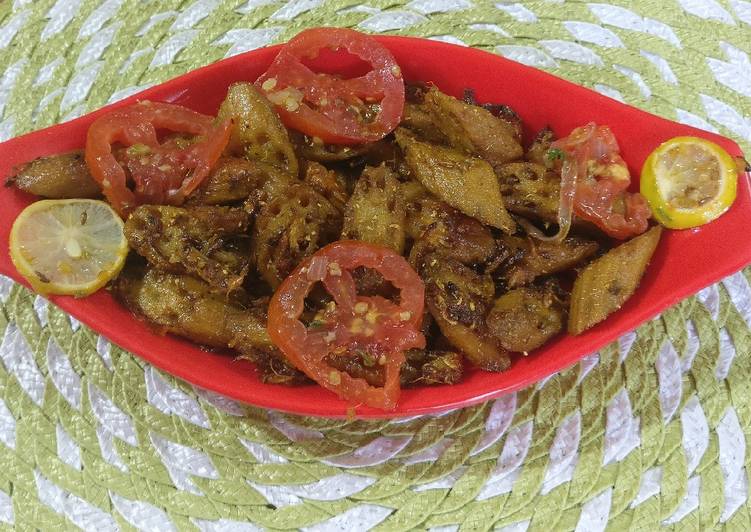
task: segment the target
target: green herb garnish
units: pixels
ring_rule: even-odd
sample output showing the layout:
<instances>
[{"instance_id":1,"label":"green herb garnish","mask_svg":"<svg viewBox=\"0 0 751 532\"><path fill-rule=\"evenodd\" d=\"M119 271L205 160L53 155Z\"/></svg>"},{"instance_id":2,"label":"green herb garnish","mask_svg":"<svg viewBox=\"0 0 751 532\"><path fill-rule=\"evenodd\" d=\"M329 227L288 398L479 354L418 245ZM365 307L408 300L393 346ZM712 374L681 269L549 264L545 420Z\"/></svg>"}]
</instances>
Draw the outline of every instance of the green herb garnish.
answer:
<instances>
[{"instance_id":1,"label":"green herb garnish","mask_svg":"<svg viewBox=\"0 0 751 532\"><path fill-rule=\"evenodd\" d=\"M308 329L318 329L322 327L326 324L326 322L322 320L313 320L308 324Z\"/></svg>"},{"instance_id":2,"label":"green herb garnish","mask_svg":"<svg viewBox=\"0 0 751 532\"><path fill-rule=\"evenodd\" d=\"M549 149L547 153L547 158L552 161L555 160L561 160L565 158L565 153L561 150L557 148L552 148L554 149Z\"/></svg>"},{"instance_id":3,"label":"green herb garnish","mask_svg":"<svg viewBox=\"0 0 751 532\"><path fill-rule=\"evenodd\" d=\"M361 358L364 366L369 367L373 367L376 363L376 361L372 354L362 350L358 350L357 353Z\"/></svg>"}]
</instances>

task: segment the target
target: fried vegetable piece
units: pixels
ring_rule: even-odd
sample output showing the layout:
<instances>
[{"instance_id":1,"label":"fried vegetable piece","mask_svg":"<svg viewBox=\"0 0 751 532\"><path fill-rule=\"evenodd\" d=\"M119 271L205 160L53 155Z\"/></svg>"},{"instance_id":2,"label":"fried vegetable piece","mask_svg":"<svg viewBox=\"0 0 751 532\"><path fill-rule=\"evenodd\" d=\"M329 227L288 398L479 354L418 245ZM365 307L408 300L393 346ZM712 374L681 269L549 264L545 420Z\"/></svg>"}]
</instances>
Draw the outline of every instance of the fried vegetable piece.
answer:
<instances>
[{"instance_id":1,"label":"fried vegetable piece","mask_svg":"<svg viewBox=\"0 0 751 532\"><path fill-rule=\"evenodd\" d=\"M489 275L480 275L457 261L436 254L426 255L422 264L418 265L418 271L425 282L426 290L426 305L444 337L474 364L487 371L502 371L508 368L510 364L508 353L501 345L497 338L489 332L485 323L485 315L494 295L495 286Z\"/></svg>"},{"instance_id":2,"label":"fried vegetable piece","mask_svg":"<svg viewBox=\"0 0 751 532\"><path fill-rule=\"evenodd\" d=\"M428 107L425 103L411 103L409 102L405 104L402 121L400 125L409 129L418 135L421 139L439 144L443 144L448 142L447 138L436 126L433 115Z\"/></svg>"},{"instance_id":3,"label":"fried vegetable piece","mask_svg":"<svg viewBox=\"0 0 751 532\"><path fill-rule=\"evenodd\" d=\"M296 183L287 188L284 194L274 199L260 210L253 227L251 248L254 264L264 280L275 289L303 259L324 245L338 239L342 223L342 214L327 200L305 183Z\"/></svg>"},{"instance_id":4,"label":"fried vegetable piece","mask_svg":"<svg viewBox=\"0 0 751 532\"><path fill-rule=\"evenodd\" d=\"M523 156L523 150L517 136L518 130L508 122L497 117L482 107L464 102L446 94L433 87L424 95L424 104L436 127L448 140L449 144L456 148L482 157L495 168L507 162L519 159Z\"/></svg>"},{"instance_id":5,"label":"fried vegetable piece","mask_svg":"<svg viewBox=\"0 0 751 532\"><path fill-rule=\"evenodd\" d=\"M258 92L251 82L239 82L231 85L228 90L227 95L220 107L217 118L221 121L231 119L234 125L226 153L266 163L282 169L295 178L298 174L298 162L287 131L276 112L266 98Z\"/></svg>"},{"instance_id":6,"label":"fried vegetable piece","mask_svg":"<svg viewBox=\"0 0 751 532\"><path fill-rule=\"evenodd\" d=\"M216 293L207 283L188 275L175 274L153 268L147 268L145 272L129 266L123 271L113 285L114 294L132 311L163 331L178 335L200 344L212 347L232 347L239 344L265 349L274 348L266 330L266 317L260 309L248 309L223 294Z\"/></svg>"},{"instance_id":7,"label":"fried vegetable piece","mask_svg":"<svg viewBox=\"0 0 751 532\"><path fill-rule=\"evenodd\" d=\"M509 289L530 283L539 277L567 270L581 263L596 253L600 246L596 242L573 236L567 238L561 243L504 235L499 242L507 248L510 257L502 274Z\"/></svg>"},{"instance_id":8,"label":"fried vegetable piece","mask_svg":"<svg viewBox=\"0 0 751 532\"><path fill-rule=\"evenodd\" d=\"M472 105L479 106L488 111L494 116L507 123L517 141L521 143L523 132L523 124L519 115L515 112L513 108L507 105L498 103L479 103L476 99L474 89L465 88L462 102Z\"/></svg>"},{"instance_id":9,"label":"fried vegetable piece","mask_svg":"<svg viewBox=\"0 0 751 532\"><path fill-rule=\"evenodd\" d=\"M572 290L568 326L569 333L577 335L595 325L620 308L633 294L638 286L659 241L662 231L660 226L655 226L646 232L612 249L586 266L577 276Z\"/></svg>"},{"instance_id":10,"label":"fried vegetable piece","mask_svg":"<svg viewBox=\"0 0 751 532\"><path fill-rule=\"evenodd\" d=\"M534 162L515 162L500 166L496 170L504 203L509 211L522 216L553 223L557 222L560 198L560 176L549 170L544 165Z\"/></svg>"},{"instance_id":11,"label":"fried vegetable piece","mask_svg":"<svg viewBox=\"0 0 751 532\"><path fill-rule=\"evenodd\" d=\"M415 264L421 263L421 257L428 253L437 252L443 256L451 258L465 265L481 265L492 261L503 249L496 241L490 229L479 222L443 204L443 207L434 208L434 219L424 230L413 246L410 253L410 263Z\"/></svg>"},{"instance_id":12,"label":"fried vegetable piece","mask_svg":"<svg viewBox=\"0 0 751 532\"><path fill-rule=\"evenodd\" d=\"M495 335L506 350L517 352L528 352L541 346L554 336L563 330L567 309L559 287L556 281L551 280L541 286L528 286L514 289L504 294L496 300L486 319L487 326L491 334Z\"/></svg>"},{"instance_id":13,"label":"fried vegetable piece","mask_svg":"<svg viewBox=\"0 0 751 532\"><path fill-rule=\"evenodd\" d=\"M346 205L342 233L342 239L359 240L391 248L400 254L404 253L406 208L400 193L400 185L393 172L384 165L377 167L366 167L355 185L353 193Z\"/></svg>"},{"instance_id":14,"label":"fried vegetable piece","mask_svg":"<svg viewBox=\"0 0 751 532\"><path fill-rule=\"evenodd\" d=\"M249 267L248 253L241 239L234 238L247 232L250 216L241 209L225 207L213 207L205 206L184 208L169 206L145 205L137 208L126 221L125 232L130 247L146 259L156 268L173 273L193 275L207 282L213 289L223 292L229 292L241 286Z\"/></svg>"},{"instance_id":15,"label":"fried vegetable piece","mask_svg":"<svg viewBox=\"0 0 751 532\"><path fill-rule=\"evenodd\" d=\"M406 161L415 177L431 192L450 205L467 215L509 233L515 232L515 224L505 208L496 177L491 166L484 160L464 154L451 148L419 141L402 128L396 131L397 142L405 153Z\"/></svg>"},{"instance_id":16,"label":"fried vegetable piece","mask_svg":"<svg viewBox=\"0 0 751 532\"><path fill-rule=\"evenodd\" d=\"M80 198L96 198L101 196L101 188L93 179L88 170L81 149L68 153L38 158L21 166L15 175L10 177L6 182L6 186L14 185L19 189L38 196L55 199Z\"/></svg>"},{"instance_id":17,"label":"fried vegetable piece","mask_svg":"<svg viewBox=\"0 0 751 532\"><path fill-rule=\"evenodd\" d=\"M450 384L454 384L460 381L463 374L463 363L461 354L451 351L410 349L405 354L406 360L400 371L400 386ZM325 361L333 368L345 372L356 378L363 378L372 386L384 386L384 373L383 368L374 357L363 351L352 356L347 354L343 355L330 354Z\"/></svg>"},{"instance_id":18,"label":"fried vegetable piece","mask_svg":"<svg viewBox=\"0 0 751 532\"><path fill-rule=\"evenodd\" d=\"M548 155L548 151L555 138L553 131L549 127L545 127L537 133L532 143L525 154L525 159L529 162L545 166L549 166L551 161Z\"/></svg>"},{"instance_id":19,"label":"fried vegetable piece","mask_svg":"<svg viewBox=\"0 0 751 532\"><path fill-rule=\"evenodd\" d=\"M350 196L347 189L347 185L343 177L338 173L314 161L307 161L305 167L304 176L303 180L317 192L326 198L338 211L343 212L346 203Z\"/></svg>"},{"instance_id":20,"label":"fried vegetable piece","mask_svg":"<svg viewBox=\"0 0 751 532\"><path fill-rule=\"evenodd\" d=\"M218 160L205 182L188 197L186 204L191 205L224 205L238 203L249 199L255 205L278 195L292 182L292 178L285 172L273 166L258 162L236 157L224 157Z\"/></svg>"},{"instance_id":21,"label":"fried vegetable piece","mask_svg":"<svg viewBox=\"0 0 751 532\"><path fill-rule=\"evenodd\" d=\"M304 159L309 161L324 162L331 162L344 161L361 156L369 152L377 143L368 143L357 145L346 145L326 144L321 139L303 134L293 130L289 132L291 140L298 154Z\"/></svg>"},{"instance_id":22,"label":"fried vegetable piece","mask_svg":"<svg viewBox=\"0 0 751 532\"><path fill-rule=\"evenodd\" d=\"M132 312L142 317L162 332L175 334L202 345L218 348L234 348L241 352L241 358L249 359L257 365L263 382L287 384L299 384L307 381L304 375L289 364L271 341L266 329L267 320L265 306L249 306L244 302L218 294L207 284L191 276L173 274L151 268L145 270L128 265L112 286L115 294Z\"/></svg>"},{"instance_id":23,"label":"fried vegetable piece","mask_svg":"<svg viewBox=\"0 0 751 532\"><path fill-rule=\"evenodd\" d=\"M312 383L312 381L302 372L290 364L279 350L275 348L242 347L238 344L237 348L240 352L239 358L247 360L255 364L258 370L261 382L266 383L293 386Z\"/></svg>"}]
</instances>

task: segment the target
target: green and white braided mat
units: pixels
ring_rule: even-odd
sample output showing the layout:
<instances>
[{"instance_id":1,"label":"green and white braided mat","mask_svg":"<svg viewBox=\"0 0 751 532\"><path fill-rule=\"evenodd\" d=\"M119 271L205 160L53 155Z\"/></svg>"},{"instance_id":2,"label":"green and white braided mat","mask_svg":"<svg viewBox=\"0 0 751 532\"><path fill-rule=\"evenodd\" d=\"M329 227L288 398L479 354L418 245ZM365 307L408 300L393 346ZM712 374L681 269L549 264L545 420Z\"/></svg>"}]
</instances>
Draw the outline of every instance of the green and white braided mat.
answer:
<instances>
[{"instance_id":1,"label":"green and white braided mat","mask_svg":"<svg viewBox=\"0 0 751 532\"><path fill-rule=\"evenodd\" d=\"M574 367L531 388L481 406L407 420L372 422L298 418L246 407L178 381L105 341L38 297L0 276L0 524L21 529L257 530L261 529L346 530L562 530L751 529L748 480L751 427L751 269L706 289ZM222 57L287 39L306 26L349 25L370 31L424 36L483 48L538 67L659 114L733 137L748 151L751 146L751 3L743 0L645 0L598 3L564 0L495 3L482 0L291 0L143 0L0 0L0 140L58 122Z\"/></svg>"}]
</instances>

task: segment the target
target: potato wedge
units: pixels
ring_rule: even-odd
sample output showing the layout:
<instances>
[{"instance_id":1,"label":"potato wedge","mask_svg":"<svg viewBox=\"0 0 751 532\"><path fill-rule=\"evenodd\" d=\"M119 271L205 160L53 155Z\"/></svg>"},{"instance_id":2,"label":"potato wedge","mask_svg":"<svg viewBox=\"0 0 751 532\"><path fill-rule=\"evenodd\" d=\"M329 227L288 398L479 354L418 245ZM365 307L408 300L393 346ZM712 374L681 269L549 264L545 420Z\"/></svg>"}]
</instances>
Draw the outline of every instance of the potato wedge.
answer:
<instances>
[{"instance_id":1,"label":"potato wedge","mask_svg":"<svg viewBox=\"0 0 751 532\"><path fill-rule=\"evenodd\" d=\"M14 185L19 189L35 195L53 199L82 198L96 198L101 196L101 189L91 176L85 163L83 151L79 150L67 153L38 158L20 167L15 176L10 177L6 182L6 186Z\"/></svg>"},{"instance_id":2,"label":"potato wedge","mask_svg":"<svg viewBox=\"0 0 751 532\"><path fill-rule=\"evenodd\" d=\"M585 267L578 275L572 291L568 327L569 333L577 335L600 322L617 310L632 296L639 284L659 241L662 230L660 226L654 226L645 233L630 240L614 248Z\"/></svg>"},{"instance_id":3,"label":"potato wedge","mask_svg":"<svg viewBox=\"0 0 751 532\"><path fill-rule=\"evenodd\" d=\"M494 168L510 161L520 159L523 155L523 150L516 136L516 130L507 122L495 116L489 111L479 106L469 104L446 94L433 87L425 94L424 105L436 128L445 136L452 147L474 154L488 161Z\"/></svg>"},{"instance_id":4,"label":"potato wedge","mask_svg":"<svg viewBox=\"0 0 751 532\"><path fill-rule=\"evenodd\" d=\"M509 233L513 233L517 226L505 208L496 176L488 162L465 154L454 149L417 140L405 130L399 129L396 133L397 142L405 153L407 163L415 177L431 192L444 201L470 217Z\"/></svg>"},{"instance_id":5,"label":"potato wedge","mask_svg":"<svg viewBox=\"0 0 751 532\"><path fill-rule=\"evenodd\" d=\"M285 170L296 178L298 174L298 162L286 129L271 105L257 90L252 83L240 82L231 85L218 113L218 120L233 119L234 125L225 153L263 162Z\"/></svg>"},{"instance_id":6,"label":"potato wedge","mask_svg":"<svg viewBox=\"0 0 751 532\"><path fill-rule=\"evenodd\" d=\"M406 210L404 201L400 193L400 185L393 172L383 165L378 167L366 167L356 184L353 193L345 207L342 238L347 239L359 240L391 248L399 254L403 254L405 243L405 226Z\"/></svg>"}]
</instances>

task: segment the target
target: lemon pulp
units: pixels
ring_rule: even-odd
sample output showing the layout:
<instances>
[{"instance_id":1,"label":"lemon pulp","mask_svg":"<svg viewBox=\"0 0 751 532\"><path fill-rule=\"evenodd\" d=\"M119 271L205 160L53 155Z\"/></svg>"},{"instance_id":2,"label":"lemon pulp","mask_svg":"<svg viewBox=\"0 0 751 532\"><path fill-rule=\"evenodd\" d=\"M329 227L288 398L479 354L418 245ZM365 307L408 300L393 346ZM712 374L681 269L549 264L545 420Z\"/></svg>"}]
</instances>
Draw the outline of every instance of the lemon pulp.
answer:
<instances>
[{"instance_id":1,"label":"lemon pulp","mask_svg":"<svg viewBox=\"0 0 751 532\"><path fill-rule=\"evenodd\" d=\"M42 200L31 204L17 217L11 230L9 242L11 259L18 270L29 282L36 291L45 294L59 294L85 296L95 292L118 274L124 263L128 250L127 240L124 235L122 220L108 204L102 201L82 199L64 200Z\"/></svg>"},{"instance_id":2,"label":"lemon pulp","mask_svg":"<svg viewBox=\"0 0 751 532\"><path fill-rule=\"evenodd\" d=\"M642 169L640 189L648 201L657 221L669 228L680 229L699 226L717 218L728 209L736 197L737 181L737 168L734 160L727 152L715 143L696 137L677 137L667 141L654 150L647 159Z\"/></svg>"}]
</instances>

